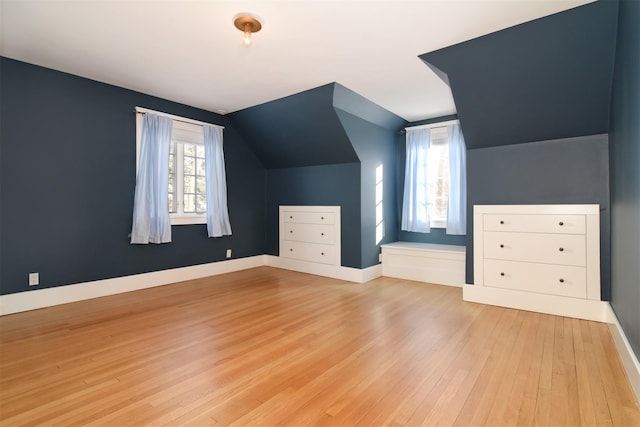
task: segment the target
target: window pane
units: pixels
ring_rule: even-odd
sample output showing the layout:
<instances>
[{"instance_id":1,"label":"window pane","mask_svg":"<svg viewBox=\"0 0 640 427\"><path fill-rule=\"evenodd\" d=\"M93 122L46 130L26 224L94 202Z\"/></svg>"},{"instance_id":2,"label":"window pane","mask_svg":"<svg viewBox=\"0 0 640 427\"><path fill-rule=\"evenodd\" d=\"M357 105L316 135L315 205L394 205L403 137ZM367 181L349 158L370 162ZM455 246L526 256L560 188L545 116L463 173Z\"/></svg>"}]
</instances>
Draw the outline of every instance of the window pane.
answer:
<instances>
[{"instance_id":1,"label":"window pane","mask_svg":"<svg viewBox=\"0 0 640 427\"><path fill-rule=\"evenodd\" d=\"M203 158L199 158L197 159L196 160L196 166L197 164L196 174L199 175L205 176L206 175L205 164L205 159Z\"/></svg>"},{"instance_id":2,"label":"window pane","mask_svg":"<svg viewBox=\"0 0 640 427\"><path fill-rule=\"evenodd\" d=\"M196 202L197 208L197 213L205 213L206 211L206 199L204 195L197 195L196 198L197 204Z\"/></svg>"},{"instance_id":3,"label":"window pane","mask_svg":"<svg viewBox=\"0 0 640 427\"><path fill-rule=\"evenodd\" d=\"M191 194L195 193L195 177L191 175L184 175L183 181L184 189L184 194L191 193Z\"/></svg>"},{"instance_id":4,"label":"window pane","mask_svg":"<svg viewBox=\"0 0 640 427\"><path fill-rule=\"evenodd\" d=\"M206 192L206 186L205 177L203 176L198 176L196 179L196 193L201 194L205 194Z\"/></svg>"},{"instance_id":5,"label":"window pane","mask_svg":"<svg viewBox=\"0 0 640 427\"><path fill-rule=\"evenodd\" d=\"M204 146L202 145L197 145L196 148L196 153L197 157L203 158L205 157L205 153Z\"/></svg>"},{"instance_id":6,"label":"window pane","mask_svg":"<svg viewBox=\"0 0 640 427\"><path fill-rule=\"evenodd\" d=\"M184 143L183 146L184 147L183 150L185 156L194 156L195 152L195 146L192 144Z\"/></svg>"},{"instance_id":7,"label":"window pane","mask_svg":"<svg viewBox=\"0 0 640 427\"><path fill-rule=\"evenodd\" d=\"M185 156L183 160L183 166L185 175L186 174L194 174L195 172L194 158Z\"/></svg>"},{"instance_id":8,"label":"window pane","mask_svg":"<svg viewBox=\"0 0 640 427\"><path fill-rule=\"evenodd\" d=\"M175 213L176 211L174 204L174 197L173 193L169 193L168 196L169 213Z\"/></svg>"},{"instance_id":9,"label":"window pane","mask_svg":"<svg viewBox=\"0 0 640 427\"><path fill-rule=\"evenodd\" d=\"M449 174L448 142L444 138L441 143L433 145L429 148L428 169L427 174L429 198L429 215L431 220L446 220L447 212L448 196L449 184L448 186Z\"/></svg>"},{"instance_id":10,"label":"window pane","mask_svg":"<svg viewBox=\"0 0 640 427\"><path fill-rule=\"evenodd\" d=\"M187 213L194 213L195 211L195 195L191 194L185 194L184 197L184 212Z\"/></svg>"},{"instance_id":11,"label":"window pane","mask_svg":"<svg viewBox=\"0 0 640 427\"><path fill-rule=\"evenodd\" d=\"M173 193L174 191L174 175L171 173L170 172L168 179L168 191L169 193Z\"/></svg>"}]
</instances>

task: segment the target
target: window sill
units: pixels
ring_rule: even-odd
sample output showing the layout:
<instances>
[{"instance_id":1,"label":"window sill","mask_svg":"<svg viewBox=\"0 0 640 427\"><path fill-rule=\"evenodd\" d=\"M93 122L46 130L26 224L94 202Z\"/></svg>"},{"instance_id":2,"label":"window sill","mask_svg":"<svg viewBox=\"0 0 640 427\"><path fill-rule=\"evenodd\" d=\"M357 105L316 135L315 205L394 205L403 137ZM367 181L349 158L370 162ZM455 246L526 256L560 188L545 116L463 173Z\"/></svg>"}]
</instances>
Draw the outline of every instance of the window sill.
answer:
<instances>
[{"instance_id":1,"label":"window sill","mask_svg":"<svg viewBox=\"0 0 640 427\"><path fill-rule=\"evenodd\" d=\"M188 216L171 216L171 225L185 225L202 224L206 224L207 220L206 216Z\"/></svg>"},{"instance_id":2,"label":"window sill","mask_svg":"<svg viewBox=\"0 0 640 427\"><path fill-rule=\"evenodd\" d=\"M433 228L443 228L443 229L447 227L446 220L431 220L430 223L430 227Z\"/></svg>"}]
</instances>

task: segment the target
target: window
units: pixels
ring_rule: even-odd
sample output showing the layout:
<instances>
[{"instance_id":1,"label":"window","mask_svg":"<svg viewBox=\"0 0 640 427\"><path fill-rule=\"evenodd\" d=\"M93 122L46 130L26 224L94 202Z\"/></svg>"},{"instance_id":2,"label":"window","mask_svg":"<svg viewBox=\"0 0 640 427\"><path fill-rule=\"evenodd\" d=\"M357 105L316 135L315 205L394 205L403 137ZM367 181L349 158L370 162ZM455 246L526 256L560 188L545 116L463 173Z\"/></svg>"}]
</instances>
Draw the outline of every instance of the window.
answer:
<instances>
[{"instance_id":1,"label":"window","mask_svg":"<svg viewBox=\"0 0 640 427\"><path fill-rule=\"evenodd\" d=\"M174 120L169 161L169 186L168 190L169 208L172 224L183 224L206 223L206 213L207 209L206 196L206 175L204 141L201 127L191 124Z\"/></svg>"},{"instance_id":2,"label":"window","mask_svg":"<svg viewBox=\"0 0 640 427\"><path fill-rule=\"evenodd\" d=\"M168 196L169 211L172 225L197 224L207 224L206 177L204 139L202 126L173 119L169 160L169 180L167 192ZM140 144L142 129L142 114L137 114L137 151L139 157Z\"/></svg>"},{"instance_id":3,"label":"window","mask_svg":"<svg viewBox=\"0 0 640 427\"><path fill-rule=\"evenodd\" d=\"M445 127L431 129L431 139L429 147L428 160L426 174L427 178L428 210L428 215L430 222L430 226L434 228L446 228L447 224L447 212L449 192L449 149L447 128Z\"/></svg>"},{"instance_id":4,"label":"window","mask_svg":"<svg viewBox=\"0 0 640 427\"><path fill-rule=\"evenodd\" d=\"M220 237L232 234L227 207L226 178L223 145L223 127L136 107L137 118L136 141L136 162L137 168L133 210L131 244L171 243L171 224L206 224L208 237Z\"/></svg>"},{"instance_id":5,"label":"window","mask_svg":"<svg viewBox=\"0 0 640 427\"><path fill-rule=\"evenodd\" d=\"M403 200L401 229L405 231L429 233L431 228L447 228L447 234L466 234L466 150L459 124L455 121L425 126L407 128L405 182Z\"/></svg>"}]
</instances>

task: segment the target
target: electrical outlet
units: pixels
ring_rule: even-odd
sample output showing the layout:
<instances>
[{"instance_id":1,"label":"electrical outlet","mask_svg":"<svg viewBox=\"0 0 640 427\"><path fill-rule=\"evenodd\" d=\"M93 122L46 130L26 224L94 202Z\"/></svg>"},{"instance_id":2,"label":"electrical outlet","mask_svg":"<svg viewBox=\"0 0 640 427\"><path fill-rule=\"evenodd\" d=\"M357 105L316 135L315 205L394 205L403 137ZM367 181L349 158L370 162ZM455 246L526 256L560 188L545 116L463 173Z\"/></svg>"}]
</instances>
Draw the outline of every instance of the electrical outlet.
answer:
<instances>
[{"instance_id":1,"label":"electrical outlet","mask_svg":"<svg viewBox=\"0 0 640 427\"><path fill-rule=\"evenodd\" d=\"M29 282L29 286L34 286L39 284L39 273L35 272L36 273L29 273L28 278Z\"/></svg>"},{"instance_id":2,"label":"electrical outlet","mask_svg":"<svg viewBox=\"0 0 640 427\"><path fill-rule=\"evenodd\" d=\"M232 250L231 249L227 249L226 254L226 258L231 258L232 254Z\"/></svg>"}]
</instances>

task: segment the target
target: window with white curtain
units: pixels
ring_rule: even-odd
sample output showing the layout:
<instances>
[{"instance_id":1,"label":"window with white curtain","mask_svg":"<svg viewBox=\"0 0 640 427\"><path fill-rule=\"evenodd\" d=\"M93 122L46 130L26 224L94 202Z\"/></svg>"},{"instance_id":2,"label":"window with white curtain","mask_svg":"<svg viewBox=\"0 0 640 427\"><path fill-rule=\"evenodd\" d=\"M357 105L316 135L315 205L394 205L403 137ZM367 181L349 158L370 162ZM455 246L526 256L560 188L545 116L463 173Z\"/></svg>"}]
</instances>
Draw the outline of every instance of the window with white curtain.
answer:
<instances>
[{"instance_id":1,"label":"window with white curtain","mask_svg":"<svg viewBox=\"0 0 640 427\"><path fill-rule=\"evenodd\" d=\"M167 192L169 211L172 225L207 224L206 177L204 139L202 126L184 121L173 120L169 159L169 180ZM137 152L139 156L142 127L142 114L137 114Z\"/></svg>"},{"instance_id":2,"label":"window with white curtain","mask_svg":"<svg viewBox=\"0 0 640 427\"><path fill-rule=\"evenodd\" d=\"M168 208L171 225L207 224L209 228L215 229L211 237L227 234L231 234L226 204L226 186L223 159L212 159L211 164L223 170L214 172L213 178L220 188L216 188L217 193L224 192L225 194L216 194L215 205L222 212L214 215L216 226L208 223L206 186L207 182L207 172L203 126L190 119L160 113L172 118L171 141L169 156ZM142 136L143 118L145 109L140 109L136 115L136 168L139 164ZM219 172L223 176L216 176Z\"/></svg>"},{"instance_id":3,"label":"window with white curtain","mask_svg":"<svg viewBox=\"0 0 640 427\"><path fill-rule=\"evenodd\" d=\"M458 124L449 122L425 127L407 128L407 150L405 176L405 184L402 213L402 230L414 232L429 233L431 228L447 228L447 234L466 234L466 151L463 138Z\"/></svg>"}]
</instances>

